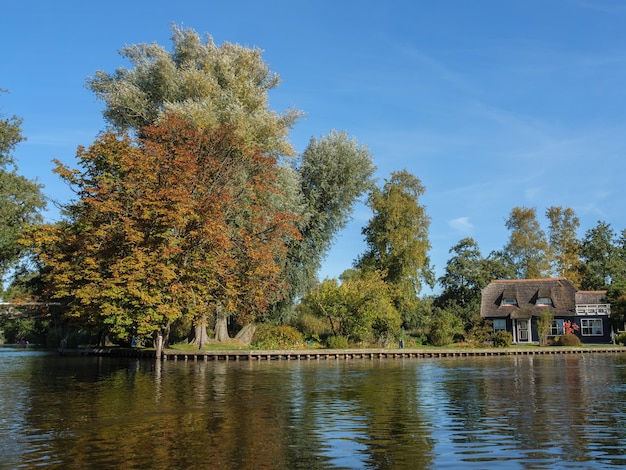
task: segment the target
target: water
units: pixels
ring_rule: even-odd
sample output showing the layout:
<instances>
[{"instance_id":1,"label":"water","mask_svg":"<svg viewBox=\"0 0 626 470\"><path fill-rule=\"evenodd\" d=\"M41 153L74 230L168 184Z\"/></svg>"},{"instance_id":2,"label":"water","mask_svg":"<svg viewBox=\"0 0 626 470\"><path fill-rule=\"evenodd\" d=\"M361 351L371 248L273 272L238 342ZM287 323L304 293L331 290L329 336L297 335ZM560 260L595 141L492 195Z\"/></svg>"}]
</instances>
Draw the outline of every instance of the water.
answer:
<instances>
[{"instance_id":1,"label":"water","mask_svg":"<svg viewBox=\"0 0 626 470\"><path fill-rule=\"evenodd\" d=\"M609 468L626 466L626 354L607 354L439 359L241 362L183 362L84 357L63 357L27 349L0 348L0 469L34 468L161 469L491 469Z\"/></svg>"}]
</instances>

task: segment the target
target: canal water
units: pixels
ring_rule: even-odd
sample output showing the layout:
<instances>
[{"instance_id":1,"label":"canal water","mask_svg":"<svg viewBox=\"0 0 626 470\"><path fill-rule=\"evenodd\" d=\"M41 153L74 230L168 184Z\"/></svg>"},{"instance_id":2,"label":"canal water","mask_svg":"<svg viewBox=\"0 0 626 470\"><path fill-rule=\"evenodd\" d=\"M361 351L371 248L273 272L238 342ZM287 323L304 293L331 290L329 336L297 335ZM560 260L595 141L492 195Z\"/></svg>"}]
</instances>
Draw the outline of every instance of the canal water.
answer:
<instances>
[{"instance_id":1,"label":"canal water","mask_svg":"<svg viewBox=\"0 0 626 470\"><path fill-rule=\"evenodd\" d=\"M576 354L572 355L430 359L234 362L161 361L88 357L60 357L50 353L28 349L0 348L0 468L121 469L506 469L609 468L626 466L626 354Z\"/></svg>"}]
</instances>

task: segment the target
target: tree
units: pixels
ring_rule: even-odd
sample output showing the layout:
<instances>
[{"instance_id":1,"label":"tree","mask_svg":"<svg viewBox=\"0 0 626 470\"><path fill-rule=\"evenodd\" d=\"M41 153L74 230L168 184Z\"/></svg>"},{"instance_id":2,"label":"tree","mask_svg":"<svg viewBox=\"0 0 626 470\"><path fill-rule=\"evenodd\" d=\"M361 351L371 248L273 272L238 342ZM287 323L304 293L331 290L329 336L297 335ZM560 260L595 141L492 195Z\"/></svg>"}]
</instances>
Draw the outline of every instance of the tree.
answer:
<instances>
[{"instance_id":1,"label":"tree","mask_svg":"<svg viewBox=\"0 0 626 470\"><path fill-rule=\"evenodd\" d=\"M334 279L326 279L304 297L302 302L304 309L320 317L328 320L330 328L335 336L343 336L353 341L357 341L389 339L399 333L401 324L400 314L393 305L393 288L383 280L379 273L374 271L361 272L340 284Z\"/></svg>"},{"instance_id":2,"label":"tree","mask_svg":"<svg viewBox=\"0 0 626 470\"><path fill-rule=\"evenodd\" d=\"M539 345L543 346L547 345L554 317L551 310L543 309L537 319L537 328L539 339Z\"/></svg>"},{"instance_id":3,"label":"tree","mask_svg":"<svg viewBox=\"0 0 626 470\"><path fill-rule=\"evenodd\" d=\"M420 302L418 296L424 283L432 287L434 283L434 275L428 254L430 243L428 236L430 219L424 206L420 204L419 198L424 194L425 190L418 178L404 170L392 173L390 180L386 180L382 188L372 188L368 198L368 204L374 214L368 224L362 230L367 246L365 253L355 261L355 266L363 270L380 271L385 281L394 287L395 299L395 306L401 313L404 324L423 324L422 318L415 318Z\"/></svg>"},{"instance_id":4,"label":"tree","mask_svg":"<svg viewBox=\"0 0 626 470\"><path fill-rule=\"evenodd\" d=\"M545 233L541 228L537 220L535 208L515 207L511 211L505 225L511 232L509 241L504 250L511 258L515 266L516 276L521 279L528 278L542 278L548 274L550 266L550 255Z\"/></svg>"},{"instance_id":5,"label":"tree","mask_svg":"<svg viewBox=\"0 0 626 470\"><path fill-rule=\"evenodd\" d=\"M443 288L443 292L435 299L435 306L439 308L456 314L463 322L466 328L470 328L480 314L481 291L493 278L490 271L492 264L483 258L477 243L471 238L464 238L450 249L450 253L456 253L447 262L444 275L438 279Z\"/></svg>"},{"instance_id":6,"label":"tree","mask_svg":"<svg viewBox=\"0 0 626 470\"><path fill-rule=\"evenodd\" d=\"M194 30L173 26L172 31L173 50L169 52L158 44L135 44L124 47L119 53L133 64L133 68L118 68L112 75L101 70L87 81L87 85L105 104L104 117L118 131L132 130L137 131L147 125L155 123L168 113L174 113L202 128L226 124L232 126L236 134L245 144L262 149L274 156L293 155L294 151L287 138L289 131L301 113L290 109L281 115L268 109L268 92L278 86L280 79L262 60L262 50L248 48L226 42L220 46L216 45L211 36L207 35L204 42Z\"/></svg>"},{"instance_id":7,"label":"tree","mask_svg":"<svg viewBox=\"0 0 626 470\"><path fill-rule=\"evenodd\" d=\"M237 137L246 145L261 149L267 154L279 158L279 165L275 170L283 188L282 195L268 202L275 205L274 210L291 212L300 216L303 239L290 241L289 254L283 266L286 299L273 306L272 319L285 320L289 315L292 301L307 291L317 280L316 276L322 259L327 253L333 238L346 223L356 200L369 186L374 169L369 151L343 133L333 132L327 137L312 140L299 161L295 162L281 157L295 157L295 152L288 139L289 131L302 114L292 108L281 114L269 109L268 93L279 85L279 77L262 61L262 51L228 43L217 46L209 35L203 41L194 30L173 27L173 48L171 52L156 44L135 44L122 49L121 54L131 62L132 68L120 68L111 74L99 70L87 85L105 104L104 116L115 129L136 131L148 124L157 123L167 112L175 112L202 129L224 124L232 126Z\"/></svg>"},{"instance_id":8,"label":"tree","mask_svg":"<svg viewBox=\"0 0 626 470\"><path fill-rule=\"evenodd\" d=\"M472 304L475 303L476 299L480 300L481 289L487 285L491 279L484 260L477 243L471 238L464 238L448 251L455 254L447 262L444 275L438 279L443 288L443 292L440 297L441 300L451 300L463 307L467 307Z\"/></svg>"},{"instance_id":9,"label":"tree","mask_svg":"<svg viewBox=\"0 0 626 470\"><path fill-rule=\"evenodd\" d=\"M293 241L290 246L285 273L290 287L287 302L278 306L279 316L284 318L289 313L286 308L292 300L304 294L316 284L318 272L336 234L346 226L355 203L364 192L372 187L372 175L375 169L370 152L345 133L333 131L327 136L320 139L312 139L303 154L300 165L297 170L300 176L303 207L303 216L301 225L302 239Z\"/></svg>"},{"instance_id":10,"label":"tree","mask_svg":"<svg viewBox=\"0 0 626 470\"><path fill-rule=\"evenodd\" d=\"M547 209L546 216L550 222L548 235L549 239L550 250L552 254L552 270L559 277L563 277L567 279L577 287L580 287L580 269L579 244L576 233L580 225L580 221L571 208L565 208L553 206Z\"/></svg>"},{"instance_id":11,"label":"tree","mask_svg":"<svg viewBox=\"0 0 626 470\"><path fill-rule=\"evenodd\" d=\"M25 254L25 248L20 242L24 232L31 225L40 223L42 219L40 213L45 207L45 199L41 192L42 186L17 173L17 165L13 152L17 145L24 140L21 128L22 120L16 116L8 117L0 116L0 281L3 281L8 272L14 267L16 262Z\"/></svg>"},{"instance_id":12,"label":"tree","mask_svg":"<svg viewBox=\"0 0 626 470\"><path fill-rule=\"evenodd\" d=\"M142 129L137 139L106 133L87 150L79 149L78 156L83 172L58 165L57 172L77 189L79 200L68 206L62 224L46 227L34 235L40 244L40 257L51 270L49 279L56 295L68 301L70 315L93 327L103 328L122 338L150 335L164 331L174 321L184 316L202 324L208 312L238 319L242 323L252 321L257 314L266 310L283 289L279 263L286 253L286 241L298 236L294 214L274 211L270 199L281 196L275 170L276 160L241 141L228 127L200 130L194 125L176 116L163 118L160 124Z\"/></svg>"},{"instance_id":13,"label":"tree","mask_svg":"<svg viewBox=\"0 0 626 470\"><path fill-rule=\"evenodd\" d=\"M582 240L580 248L581 268L581 288L584 290L603 290L608 289L612 282L615 274L615 264L618 259L617 250L615 243L615 232L606 222L598 221L596 226L588 230Z\"/></svg>"},{"instance_id":14,"label":"tree","mask_svg":"<svg viewBox=\"0 0 626 470\"><path fill-rule=\"evenodd\" d=\"M428 235L430 220L425 208L418 200L426 191L418 178L404 170L392 174L382 188L375 188L369 193L368 204L374 214L367 226L362 229L367 245L367 250L356 262L357 267L377 270L383 273L385 281L396 286L407 300L413 300L421 290L424 283L431 286L435 283L428 253L430 246Z\"/></svg>"}]
</instances>

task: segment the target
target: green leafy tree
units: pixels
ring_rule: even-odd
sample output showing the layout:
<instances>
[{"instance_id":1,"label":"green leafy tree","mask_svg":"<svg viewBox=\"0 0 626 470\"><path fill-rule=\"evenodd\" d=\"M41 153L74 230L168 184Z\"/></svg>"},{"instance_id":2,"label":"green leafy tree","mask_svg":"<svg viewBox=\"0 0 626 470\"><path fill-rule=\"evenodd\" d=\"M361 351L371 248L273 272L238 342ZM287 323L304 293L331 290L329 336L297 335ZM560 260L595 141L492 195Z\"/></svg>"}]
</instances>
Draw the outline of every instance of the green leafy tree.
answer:
<instances>
[{"instance_id":1,"label":"green leafy tree","mask_svg":"<svg viewBox=\"0 0 626 470\"><path fill-rule=\"evenodd\" d=\"M453 305L459 307L456 309L467 328L471 326L474 318L480 314L480 307L481 291L492 279L487 262L482 256L477 243L471 238L463 238L449 252L455 254L447 261L445 272L438 280L443 289L442 294L436 298L435 305L444 309Z\"/></svg>"},{"instance_id":2,"label":"green leafy tree","mask_svg":"<svg viewBox=\"0 0 626 470\"><path fill-rule=\"evenodd\" d=\"M550 249L552 256L552 269L556 276L565 278L572 282L576 287L580 286L580 269L579 242L577 236L577 231L580 225L580 222L573 209L553 206L547 209L546 216L549 221L549 229L548 233Z\"/></svg>"},{"instance_id":3,"label":"green leafy tree","mask_svg":"<svg viewBox=\"0 0 626 470\"><path fill-rule=\"evenodd\" d=\"M581 288L584 290L603 290L608 289L612 282L615 275L616 262L618 259L618 253L615 240L615 232L606 222L598 221L596 226L588 230L582 240L580 246L581 268Z\"/></svg>"},{"instance_id":4,"label":"green leafy tree","mask_svg":"<svg viewBox=\"0 0 626 470\"><path fill-rule=\"evenodd\" d=\"M542 278L549 274L550 266L550 255L549 248L545 233L541 228L536 216L536 208L514 207L505 223L507 229L511 231L509 240L504 250L510 257L515 267L515 273L518 278Z\"/></svg>"},{"instance_id":5,"label":"green leafy tree","mask_svg":"<svg viewBox=\"0 0 626 470\"><path fill-rule=\"evenodd\" d=\"M426 212L426 208L420 203L420 197L424 194L425 189L418 178L405 170L392 173L390 180L386 180L382 188L375 188L370 192L368 203L374 215L362 230L368 249L354 264L361 269L383 272L384 280L395 287L397 293L396 306L404 315L415 310L423 284L434 286L434 275L428 253L430 249L429 233L430 219Z\"/></svg>"},{"instance_id":6,"label":"green leafy tree","mask_svg":"<svg viewBox=\"0 0 626 470\"><path fill-rule=\"evenodd\" d=\"M384 338L394 337L400 332L401 318L393 303L393 294L391 286L385 282L377 272L368 271L344 281L340 285L336 279L326 279L304 297L303 305L306 310L320 317L327 319L334 336L342 336L348 338L352 341L369 341Z\"/></svg>"},{"instance_id":7,"label":"green leafy tree","mask_svg":"<svg viewBox=\"0 0 626 470\"><path fill-rule=\"evenodd\" d=\"M40 213L45 207L45 201L40 185L17 173L17 165L13 152L18 144L24 140L21 127L22 120L16 116L8 117L0 116L0 281L4 280L7 274L25 253L25 247L20 241L26 229L34 224L40 223L42 219Z\"/></svg>"}]
</instances>

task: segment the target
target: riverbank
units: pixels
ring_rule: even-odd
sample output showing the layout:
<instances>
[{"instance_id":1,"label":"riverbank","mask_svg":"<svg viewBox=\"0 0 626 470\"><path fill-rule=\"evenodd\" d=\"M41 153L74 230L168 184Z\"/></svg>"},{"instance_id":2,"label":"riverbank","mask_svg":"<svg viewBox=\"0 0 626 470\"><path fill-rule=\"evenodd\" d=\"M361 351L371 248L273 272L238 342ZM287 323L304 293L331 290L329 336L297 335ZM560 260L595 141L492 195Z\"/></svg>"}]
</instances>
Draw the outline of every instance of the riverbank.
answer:
<instances>
[{"instance_id":1,"label":"riverbank","mask_svg":"<svg viewBox=\"0 0 626 470\"><path fill-rule=\"evenodd\" d=\"M611 345L599 345L597 346L565 347L561 346L539 347L481 348L439 348L417 349L410 348L388 349L309 349L287 350L184 350L164 349L161 354L161 360L186 361L270 361L275 360L298 361L366 359L370 360L381 359L430 358L494 356L549 355L603 353L626 353L626 347ZM64 355L107 356L122 357L155 358L155 350L147 349L87 348L63 350L59 352Z\"/></svg>"}]
</instances>

